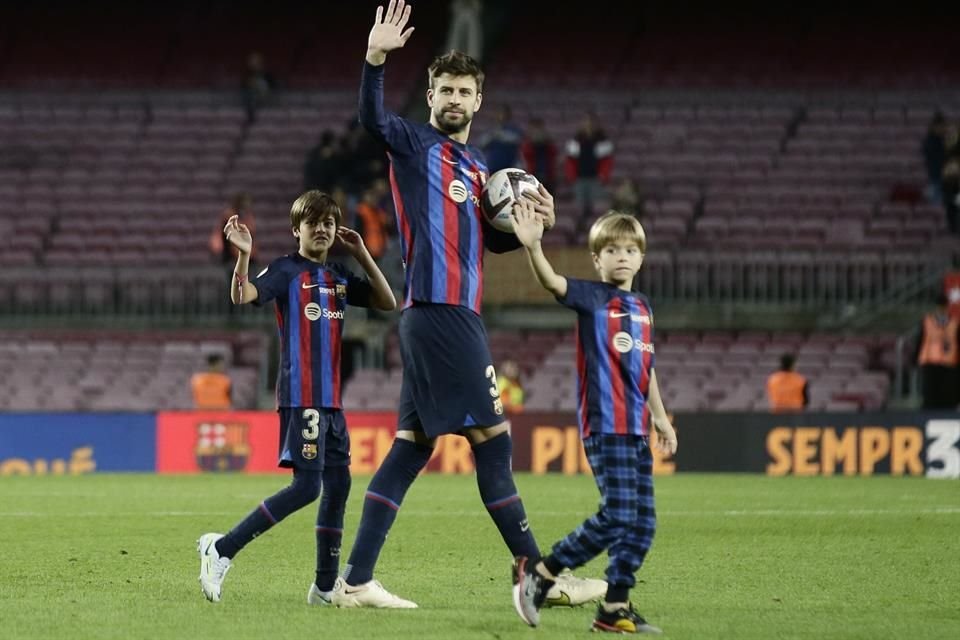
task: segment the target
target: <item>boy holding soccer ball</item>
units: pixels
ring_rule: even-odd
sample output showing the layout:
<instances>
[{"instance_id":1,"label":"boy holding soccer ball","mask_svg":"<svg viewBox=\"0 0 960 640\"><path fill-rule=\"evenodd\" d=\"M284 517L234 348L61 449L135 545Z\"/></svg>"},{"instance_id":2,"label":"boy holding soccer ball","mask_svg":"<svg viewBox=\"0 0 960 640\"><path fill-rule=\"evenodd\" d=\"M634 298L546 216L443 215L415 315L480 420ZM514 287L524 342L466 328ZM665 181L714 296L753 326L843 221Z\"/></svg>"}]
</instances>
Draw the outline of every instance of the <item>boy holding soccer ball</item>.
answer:
<instances>
[{"instance_id":1,"label":"boy holding soccer ball","mask_svg":"<svg viewBox=\"0 0 960 640\"><path fill-rule=\"evenodd\" d=\"M651 422L659 437L656 447L671 454L677 450L677 437L664 408L654 368L653 313L647 297L631 291L631 282L641 266L646 245L645 232L634 216L612 211L595 221L589 235L589 245L601 282L577 280L556 274L540 247L544 227L528 203L521 199L514 207L514 226L517 238L526 248L532 269L541 285L578 314L578 418L585 451L601 495L600 510L554 546L549 556L520 559L520 578L514 589L514 603L520 617L531 626L537 626L546 594L563 569L579 567L606 550L610 553L607 574L608 589L593 622L593 630L620 633L661 633L633 609L628 595L656 532L649 431Z\"/></svg>"}]
</instances>

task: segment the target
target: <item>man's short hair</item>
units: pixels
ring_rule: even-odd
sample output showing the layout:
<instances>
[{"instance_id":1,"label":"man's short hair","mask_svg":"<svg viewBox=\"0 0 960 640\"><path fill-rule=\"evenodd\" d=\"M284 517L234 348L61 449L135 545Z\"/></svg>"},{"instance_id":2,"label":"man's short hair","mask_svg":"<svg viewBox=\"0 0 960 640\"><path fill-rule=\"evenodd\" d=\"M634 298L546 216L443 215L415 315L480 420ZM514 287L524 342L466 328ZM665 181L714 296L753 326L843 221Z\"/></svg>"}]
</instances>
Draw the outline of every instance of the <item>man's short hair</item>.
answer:
<instances>
[{"instance_id":1,"label":"man's short hair","mask_svg":"<svg viewBox=\"0 0 960 640\"><path fill-rule=\"evenodd\" d=\"M436 57L428 68L428 80L430 89L434 88L434 80L445 73L455 76L470 76L475 79L477 87L477 93L482 93L485 75L478 62L468 55L456 50L452 50L447 53Z\"/></svg>"},{"instance_id":2,"label":"man's short hair","mask_svg":"<svg viewBox=\"0 0 960 640\"><path fill-rule=\"evenodd\" d=\"M781 370L787 371L792 369L794 365L795 361L795 355L788 353L786 353L781 356L780 360Z\"/></svg>"}]
</instances>

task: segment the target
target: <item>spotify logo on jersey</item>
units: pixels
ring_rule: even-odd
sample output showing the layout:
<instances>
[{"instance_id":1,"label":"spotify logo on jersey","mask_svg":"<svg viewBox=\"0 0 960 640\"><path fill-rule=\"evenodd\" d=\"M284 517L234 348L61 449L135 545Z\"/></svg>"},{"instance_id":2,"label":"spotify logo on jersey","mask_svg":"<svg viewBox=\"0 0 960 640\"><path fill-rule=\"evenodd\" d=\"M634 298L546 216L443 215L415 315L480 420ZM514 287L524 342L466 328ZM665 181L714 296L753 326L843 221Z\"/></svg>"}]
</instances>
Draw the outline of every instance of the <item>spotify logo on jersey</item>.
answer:
<instances>
[{"instance_id":1,"label":"spotify logo on jersey","mask_svg":"<svg viewBox=\"0 0 960 640\"><path fill-rule=\"evenodd\" d=\"M462 203L466 201L468 197L468 191L465 185L462 181L456 179L451 181L448 188L448 194L456 203Z\"/></svg>"},{"instance_id":2,"label":"spotify logo on jersey","mask_svg":"<svg viewBox=\"0 0 960 640\"><path fill-rule=\"evenodd\" d=\"M344 310L332 310L325 308L321 308L317 303L311 302L304 307L304 314L310 321L315 321L321 318L332 320L342 320L344 317Z\"/></svg>"}]
</instances>

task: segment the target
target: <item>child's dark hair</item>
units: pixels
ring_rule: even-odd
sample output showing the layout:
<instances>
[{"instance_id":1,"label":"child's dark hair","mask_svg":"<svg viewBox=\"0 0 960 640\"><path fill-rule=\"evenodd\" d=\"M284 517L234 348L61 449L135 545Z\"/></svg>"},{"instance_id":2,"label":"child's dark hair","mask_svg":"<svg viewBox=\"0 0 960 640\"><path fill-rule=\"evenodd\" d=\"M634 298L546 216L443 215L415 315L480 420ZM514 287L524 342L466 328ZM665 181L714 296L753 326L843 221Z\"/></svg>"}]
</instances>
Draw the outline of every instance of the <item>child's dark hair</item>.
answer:
<instances>
[{"instance_id":1,"label":"child's dark hair","mask_svg":"<svg viewBox=\"0 0 960 640\"><path fill-rule=\"evenodd\" d=\"M298 229L303 221L314 224L328 216L332 216L338 229L342 222L342 213L339 206L332 196L319 190L311 190L304 193L293 203L290 214L290 221L292 229Z\"/></svg>"}]
</instances>

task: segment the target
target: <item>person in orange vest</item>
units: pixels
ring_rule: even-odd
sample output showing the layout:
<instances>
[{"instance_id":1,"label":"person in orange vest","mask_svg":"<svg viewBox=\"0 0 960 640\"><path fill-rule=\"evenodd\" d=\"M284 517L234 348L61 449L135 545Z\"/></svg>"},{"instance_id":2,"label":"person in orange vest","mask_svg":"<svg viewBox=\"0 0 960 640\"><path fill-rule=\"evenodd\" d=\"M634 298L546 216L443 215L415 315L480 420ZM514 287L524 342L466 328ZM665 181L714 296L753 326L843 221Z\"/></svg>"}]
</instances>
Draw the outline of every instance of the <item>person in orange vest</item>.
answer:
<instances>
[{"instance_id":1,"label":"person in orange vest","mask_svg":"<svg viewBox=\"0 0 960 640\"><path fill-rule=\"evenodd\" d=\"M224 410L232 408L231 394L232 388L232 382L230 377L225 371L225 364L223 356L219 354L210 354L207 358L208 367L207 371L195 373L191 379L191 385L195 408L203 410Z\"/></svg>"},{"instance_id":2,"label":"person in orange vest","mask_svg":"<svg viewBox=\"0 0 960 640\"><path fill-rule=\"evenodd\" d=\"M384 209L378 204L378 194L379 188L374 185L364 191L362 199L356 208L357 223L358 231L361 235L370 254L376 260L381 259L387 250L389 241L388 237L390 222L390 217Z\"/></svg>"},{"instance_id":3,"label":"person in orange vest","mask_svg":"<svg viewBox=\"0 0 960 640\"><path fill-rule=\"evenodd\" d=\"M766 385L767 395L771 411L777 412L788 411L799 411L803 409L809 404L808 383L804 376L794 371L795 357L790 353L781 355L781 368L769 376Z\"/></svg>"},{"instance_id":4,"label":"person in orange vest","mask_svg":"<svg viewBox=\"0 0 960 640\"><path fill-rule=\"evenodd\" d=\"M513 360L505 360L501 366L501 373L498 377L497 384L503 409L507 412L516 413L522 412L525 397L525 393L519 378L519 367Z\"/></svg>"},{"instance_id":5,"label":"person in orange vest","mask_svg":"<svg viewBox=\"0 0 960 640\"><path fill-rule=\"evenodd\" d=\"M954 409L958 406L957 379L957 368L960 361L960 351L958 351L958 328L960 321L948 313L948 301L945 294L941 293L936 298L937 308L924 316L920 329L920 336L917 344L916 361L920 368L923 403L923 409Z\"/></svg>"}]
</instances>

